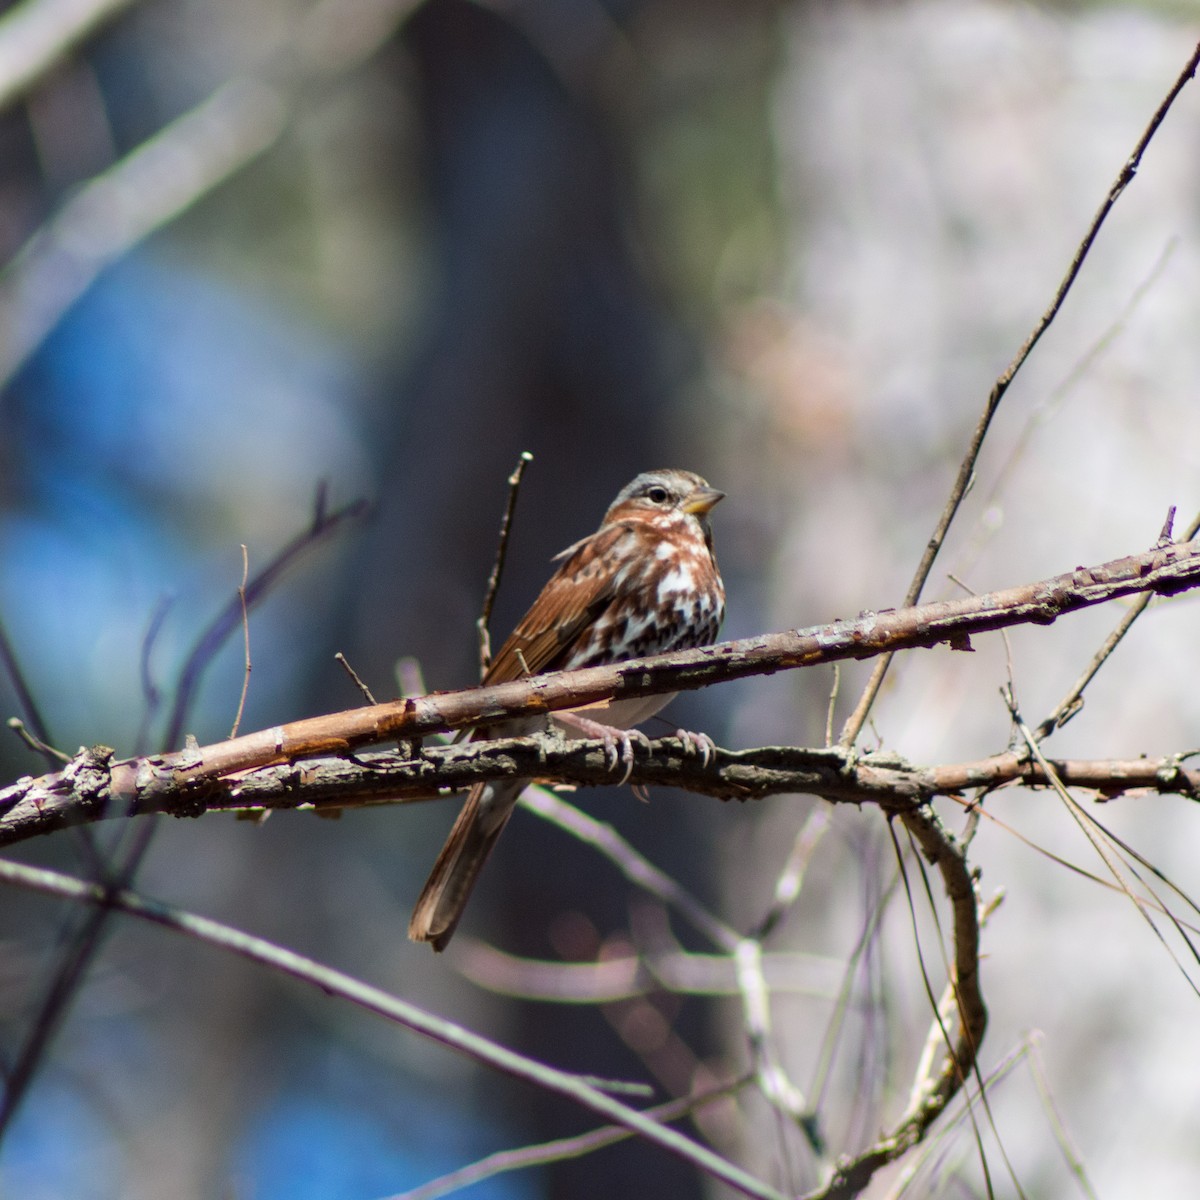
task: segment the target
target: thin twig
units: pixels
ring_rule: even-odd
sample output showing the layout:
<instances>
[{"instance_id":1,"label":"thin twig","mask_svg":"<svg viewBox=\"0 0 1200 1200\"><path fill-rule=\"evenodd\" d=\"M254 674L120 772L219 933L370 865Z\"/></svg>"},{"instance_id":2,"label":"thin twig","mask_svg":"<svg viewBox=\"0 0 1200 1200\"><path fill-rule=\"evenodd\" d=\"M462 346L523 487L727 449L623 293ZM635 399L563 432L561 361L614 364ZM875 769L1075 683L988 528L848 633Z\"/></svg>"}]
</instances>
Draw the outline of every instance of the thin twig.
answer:
<instances>
[{"instance_id":1,"label":"thin twig","mask_svg":"<svg viewBox=\"0 0 1200 1200\"><path fill-rule=\"evenodd\" d=\"M633 1136L630 1130L617 1126L607 1125L581 1135L499 1152L403 1193L393 1196L389 1200L435 1200L504 1172L544 1165L586 1155ZM696 1112L711 1103L734 1094L749 1082L748 1076L653 1107L645 1114L665 1124Z\"/></svg>"},{"instance_id":2,"label":"thin twig","mask_svg":"<svg viewBox=\"0 0 1200 1200\"><path fill-rule=\"evenodd\" d=\"M833 668L833 681L827 706L824 743L827 747L833 745L833 728L837 701L840 691L841 675L840 664L834 663Z\"/></svg>"},{"instance_id":3,"label":"thin twig","mask_svg":"<svg viewBox=\"0 0 1200 1200\"><path fill-rule=\"evenodd\" d=\"M1147 275L1136 285L1121 312L1075 362L1069 371L1051 391L1044 402L1034 407L1027 417L1019 434L995 472L988 493L978 501L980 515L955 568L947 573L949 578L966 573L976 560L985 543L1001 524L995 518L995 509L1017 467L1023 459L1038 429L1050 421L1072 391L1101 360L1106 351L1114 344L1142 302L1156 284L1180 242L1179 236L1172 235Z\"/></svg>"},{"instance_id":4,"label":"thin twig","mask_svg":"<svg viewBox=\"0 0 1200 1200\"><path fill-rule=\"evenodd\" d=\"M523 450L513 471L508 478L508 495L498 535L496 554L487 585L481 614L476 622L479 644L480 678L484 677L491 663L490 621L505 563L513 516L522 478L528 464L533 461L533 454Z\"/></svg>"},{"instance_id":5,"label":"thin twig","mask_svg":"<svg viewBox=\"0 0 1200 1200\"><path fill-rule=\"evenodd\" d=\"M693 927L726 953L735 954L741 940L736 931L709 912L705 906L672 877L650 862L610 825L599 821L544 788L525 788L520 801L521 806L577 837L615 864L627 879L687 919Z\"/></svg>"},{"instance_id":6,"label":"thin twig","mask_svg":"<svg viewBox=\"0 0 1200 1200\"><path fill-rule=\"evenodd\" d=\"M10 717L7 722L8 727L13 730L30 749L45 758L47 762L56 762L65 764L71 762L71 756L49 745L36 736L20 718Z\"/></svg>"},{"instance_id":7,"label":"thin twig","mask_svg":"<svg viewBox=\"0 0 1200 1200\"><path fill-rule=\"evenodd\" d=\"M1158 546L1169 545L1173 540L1173 531L1174 523L1177 511L1177 505L1170 505L1157 541ZM1190 537L1186 536L1183 540L1190 540Z\"/></svg>"},{"instance_id":8,"label":"thin twig","mask_svg":"<svg viewBox=\"0 0 1200 1200\"><path fill-rule=\"evenodd\" d=\"M229 737L236 737L242 719L252 668L247 600L248 560L248 550L246 545L242 543L243 575L238 591L241 607L241 615L244 638L244 676L235 719Z\"/></svg>"},{"instance_id":9,"label":"thin twig","mask_svg":"<svg viewBox=\"0 0 1200 1200\"><path fill-rule=\"evenodd\" d=\"M0 660L24 717L24 725L35 740L29 744L37 746L37 751L50 764L56 763L59 752L53 749L48 729L22 670L2 620L0 620Z\"/></svg>"},{"instance_id":10,"label":"thin twig","mask_svg":"<svg viewBox=\"0 0 1200 1200\"><path fill-rule=\"evenodd\" d=\"M960 466L947 503L928 542L903 603L906 608L917 603L960 505L974 477L976 464L993 417L1010 385L1038 342L1056 317L1109 213L1136 173L1147 148L1178 95L1195 74L1200 61L1199 42L1187 63L1152 118L1097 211L1052 301L1012 361L994 384ZM858 704L843 728L840 740L843 745L853 745L861 732L892 660L891 653L879 657Z\"/></svg>"},{"instance_id":11,"label":"thin twig","mask_svg":"<svg viewBox=\"0 0 1200 1200\"><path fill-rule=\"evenodd\" d=\"M342 526L363 516L368 508L365 500L357 500L331 512L325 512L325 488L320 485L314 500L314 514L310 526L282 548L252 580L235 594L198 638L180 672L175 691L175 698L163 741L165 748L178 748L197 691L203 675L224 643L241 622L244 605L252 608L260 601L288 569L306 553L338 531Z\"/></svg>"},{"instance_id":12,"label":"thin twig","mask_svg":"<svg viewBox=\"0 0 1200 1200\"><path fill-rule=\"evenodd\" d=\"M343 653L339 651L333 655L335 659L343 668L369 704L374 705L378 703L369 688L350 664Z\"/></svg>"},{"instance_id":13,"label":"thin twig","mask_svg":"<svg viewBox=\"0 0 1200 1200\"><path fill-rule=\"evenodd\" d=\"M1036 741L1040 743L1074 717L1083 708L1083 693L1101 668L1154 598L1152 594L1145 594L1136 598L1085 669L1053 711L1039 724L1033 734ZM1200 514L1196 514L1180 541L1191 542L1200 531ZM1171 512L1172 518L1175 510L1173 506Z\"/></svg>"},{"instance_id":14,"label":"thin twig","mask_svg":"<svg viewBox=\"0 0 1200 1200\"><path fill-rule=\"evenodd\" d=\"M173 597L165 596L160 599L153 612L142 640L139 658L139 674L144 705L138 732L135 740L136 754L141 755L147 752L150 729L161 705L161 691L155 681L151 666L151 655L173 603Z\"/></svg>"}]
</instances>

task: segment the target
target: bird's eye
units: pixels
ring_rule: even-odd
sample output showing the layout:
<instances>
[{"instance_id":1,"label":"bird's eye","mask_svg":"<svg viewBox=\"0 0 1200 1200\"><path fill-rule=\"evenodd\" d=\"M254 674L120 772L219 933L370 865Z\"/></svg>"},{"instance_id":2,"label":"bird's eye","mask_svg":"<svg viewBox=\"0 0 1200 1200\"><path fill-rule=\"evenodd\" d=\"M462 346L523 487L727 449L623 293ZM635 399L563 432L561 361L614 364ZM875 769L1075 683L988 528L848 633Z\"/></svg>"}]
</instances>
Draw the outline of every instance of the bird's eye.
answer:
<instances>
[{"instance_id":1,"label":"bird's eye","mask_svg":"<svg viewBox=\"0 0 1200 1200\"><path fill-rule=\"evenodd\" d=\"M662 504L666 502L668 498L668 490L661 486L654 486L647 491L647 497L650 501L656 504Z\"/></svg>"}]
</instances>

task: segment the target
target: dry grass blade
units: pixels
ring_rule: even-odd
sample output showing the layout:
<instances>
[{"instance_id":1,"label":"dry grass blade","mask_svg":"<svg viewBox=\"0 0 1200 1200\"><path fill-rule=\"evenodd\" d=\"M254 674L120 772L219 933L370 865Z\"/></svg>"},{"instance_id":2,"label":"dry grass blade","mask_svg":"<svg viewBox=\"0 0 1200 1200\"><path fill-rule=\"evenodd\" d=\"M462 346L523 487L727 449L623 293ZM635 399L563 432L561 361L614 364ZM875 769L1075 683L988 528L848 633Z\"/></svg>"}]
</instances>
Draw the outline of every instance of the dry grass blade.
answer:
<instances>
[{"instance_id":1,"label":"dry grass blade","mask_svg":"<svg viewBox=\"0 0 1200 1200\"><path fill-rule=\"evenodd\" d=\"M1200 985L1191 977L1155 922L1151 914L1155 909L1165 915L1183 939L1194 957L1200 963L1200 956L1182 924L1167 907L1155 895L1153 906L1134 891L1125 877L1120 861L1097 831L1098 825L1073 797L1044 758L1033 734L1014 711L1014 720L1031 753L1041 764L1063 804L1109 871L1120 890L1131 902L1158 939L1194 993L1200 998ZM1144 887L1145 883L1133 868L1132 873Z\"/></svg>"}]
</instances>

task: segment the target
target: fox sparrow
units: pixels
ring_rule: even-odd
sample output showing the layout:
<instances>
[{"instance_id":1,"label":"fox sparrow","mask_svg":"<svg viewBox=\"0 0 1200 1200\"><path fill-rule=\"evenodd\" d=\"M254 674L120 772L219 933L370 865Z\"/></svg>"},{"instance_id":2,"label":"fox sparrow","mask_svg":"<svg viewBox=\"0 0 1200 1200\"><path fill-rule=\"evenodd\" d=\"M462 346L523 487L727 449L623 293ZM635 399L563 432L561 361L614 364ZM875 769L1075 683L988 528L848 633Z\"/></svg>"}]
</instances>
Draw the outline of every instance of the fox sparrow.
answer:
<instances>
[{"instance_id":1,"label":"fox sparrow","mask_svg":"<svg viewBox=\"0 0 1200 1200\"><path fill-rule=\"evenodd\" d=\"M715 640L724 614L724 589L713 549L708 513L724 495L691 472L669 469L643 472L618 494L597 531L555 556L559 566L491 664L482 682L495 684L552 671L603 665L652 654L709 644ZM409 937L442 951L454 932L479 873L510 816L526 780L505 780L473 786L418 900L409 927ZM587 718L577 712L557 713L551 720L569 736L603 737L611 751L619 740L627 766L633 762L629 734L623 732L656 713L673 697L656 695L589 706ZM544 718L511 721L475 730L474 739L521 735L546 727Z\"/></svg>"}]
</instances>

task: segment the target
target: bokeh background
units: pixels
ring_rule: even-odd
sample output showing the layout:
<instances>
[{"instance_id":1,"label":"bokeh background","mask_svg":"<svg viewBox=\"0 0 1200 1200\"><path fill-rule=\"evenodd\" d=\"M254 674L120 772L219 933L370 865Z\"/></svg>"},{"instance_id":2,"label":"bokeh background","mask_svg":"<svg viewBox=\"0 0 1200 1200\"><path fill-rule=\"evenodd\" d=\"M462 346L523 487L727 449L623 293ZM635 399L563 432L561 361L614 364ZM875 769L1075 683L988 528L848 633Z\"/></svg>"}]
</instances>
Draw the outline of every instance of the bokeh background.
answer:
<instances>
[{"instance_id":1,"label":"bokeh background","mask_svg":"<svg viewBox=\"0 0 1200 1200\"><path fill-rule=\"evenodd\" d=\"M1093 213L1197 40L1200 6L1193 2L1032 4L965 0L546 0L401 2L150 0L109 6L95 29L0 114L0 615L55 744L157 749L181 670L198 635L238 587L245 543L252 572L307 525L322 482L333 506L366 497L372 514L305 557L254 612L246 730L359 702L332 654L342 650L380 698L399 693L398 662L415 659L429 688L468 685L478 672L474 630L511 468L532 451L493 629L502 637L545 577L550 556L594 527L617 488L647 466L687 466L729 493L714 519L731 600L727 636L794 627L900 601L989 389L1050 300ZM25 1198L362 1198L392 1195L489 1152L591 1128L590 1116L208 948L116 921L0 1151L0 1192ZM740 1069L748 1059L734 999L662 995L604 1006L561 1006L497 995L480 940L533 959L603 956L670 944L711 951L563 833L518 813L449 953L438 959L403 938L408 911L452 817L451 803L345 813L162 823L137 878L145 892L273 938L568 1070L654 1081L663 1098ZM1184 524L1200 505L1200 91L1186 88L1108 224L1062 313L1005 401L929 596L1027 581L1150 546L1174 503ZM984 1133L999 1195L997 1135L1027 1195L1090 1195L1066 1161L1038 1087L1043 1081L1099 1196L1189 1195L1200 1180L1198 996L1131 905L1038 854L1038 845L1104 874L1076 827L1048 795L999 794L972 851L986 895L1008 893L985 933L986 1071L1014 1059L991 1093L995 1133ZM971 759L1004 749L1012 730L999 690L1009 677L1031 724L1054 706L1118 616L1113 609L898 662L865 739L923 763ZM772 940L778 1049L799 1085L815 1078L840 970L896 868L878 812L835 813L795 908ZM741 929L759 917L813 800L793 796L750 807L608 788L576 798ZM893 904L859 969L836 1068L816 1102L832 1152L852 1151L899 1112L929 1018L907 914ZM1091 688L1085 710L1052 741L1062 756L1127 757L1191 751L1200 739L1194 599L1155 607ZM669 717L731 745L823 742L832 673L755 680L677 700ZM470 1195L511 1198L723 1195L661 1152L631 1144L485 1184ZM79 914L12 892L0 911L0 1046L11 1063ZM748 1098L703 1123L699 1134L785 1188L811 1187L818 1171L800 1133ZM1200 827L1186 799L1121 800L1099 814L1194 897ZM242 647L235 636L208 669L186 726L203 744L229 733L242 681ZM961 1122L925 1165L919 1195L982 1194L977 1150ZM14 849L12 856L86 874L80 840L66 834ZM26 2L0 14L0 48L28 55L25 24L53 7ZM0 781L42 770L13 735L0 743ZM834 729L851 707L865 672L843 670ZM3 715L21 712L10 678L0 677Z\"/></svg>"}]
</instances>

